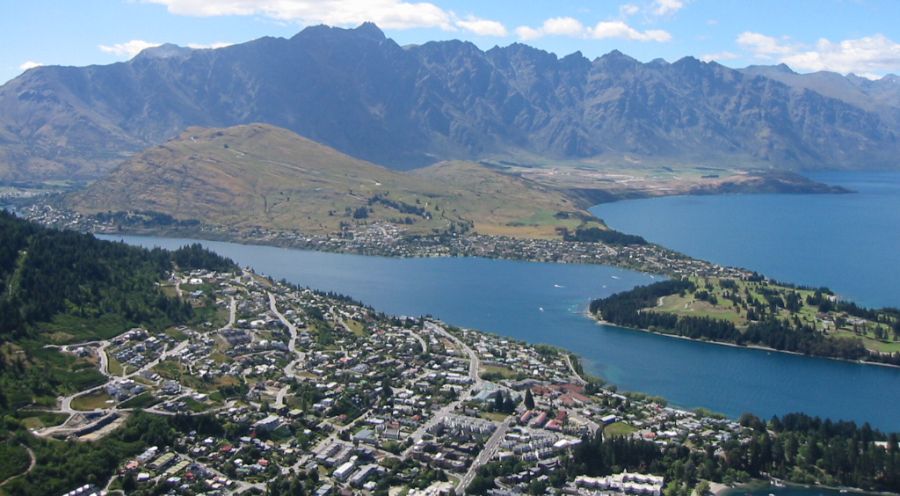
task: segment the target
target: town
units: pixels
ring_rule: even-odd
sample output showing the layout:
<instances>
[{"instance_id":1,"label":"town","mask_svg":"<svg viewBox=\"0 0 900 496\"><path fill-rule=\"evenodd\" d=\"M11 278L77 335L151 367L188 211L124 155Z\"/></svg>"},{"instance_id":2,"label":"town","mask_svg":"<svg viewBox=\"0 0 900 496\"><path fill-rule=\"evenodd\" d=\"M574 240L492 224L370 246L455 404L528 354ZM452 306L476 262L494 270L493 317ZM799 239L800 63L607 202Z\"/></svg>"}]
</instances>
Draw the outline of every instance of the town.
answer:
<instances>
[{"instance_id":1,"label":"town","mask_svg":"<svg viewBox=\"0 0 900 496\"><path fill-rule=\"evenodd\" d=\"M245 269L227 274L201 270L173 274L163 285L164 292L216 310L211 320L196 328L180 326L157 333L135 327L112 339L64 346L61 351L92 359L108 382L61 399L55 412L67 416L62 424L32 431L38 436L83 440L99 440L139 411L162 416L212 416L225 428L218 436L191 432L170 446L152 447L123 463L110 481L73 489L70 495L146 489L156 494L251 494L269 491L274 481L291 479L304 485L308 494L491 494L495 496L532 493L560 474L561 463L585 440L597 436L648 441L663 446L673 443L712 453L749 436L748 428L722 417L668 407L663 400L616 392L616 388L582 374L577 357L552 347L532 345L473 330L459 329L429 318L387 317L350 299L277 283ZM610 494L661 495L667 482L659 475L622 472L602 477L582 475L563 481L559 490L572 495ZM481 472L492 467L516 467L486 486Z\"/></svg>"},{"instance_id":2,"label":"town","mask_svg":"<svg viewBox=\"0 0 900 496\"><path fill-rule=\"evenodd\" d=\"M748 279L752 272L692 258L655 244L609 244L601 242L566 241L559 239L525 238L468 233L464 234L447 232L425 236L410 236L405 233L402 226L381 222L348 226L340 232L326 235L287 230L206 225L194 222L179 222L167 217L163 223L155 216L133 213L110 216L89 216L54 206L49 202L37 202L21 210L20 214L27 219L52 227L102 234L152 234L229 241L331 252L397 257L478 257L561 263L603 264L672 277L692 276Z\"/></svg>"}]
</instances>

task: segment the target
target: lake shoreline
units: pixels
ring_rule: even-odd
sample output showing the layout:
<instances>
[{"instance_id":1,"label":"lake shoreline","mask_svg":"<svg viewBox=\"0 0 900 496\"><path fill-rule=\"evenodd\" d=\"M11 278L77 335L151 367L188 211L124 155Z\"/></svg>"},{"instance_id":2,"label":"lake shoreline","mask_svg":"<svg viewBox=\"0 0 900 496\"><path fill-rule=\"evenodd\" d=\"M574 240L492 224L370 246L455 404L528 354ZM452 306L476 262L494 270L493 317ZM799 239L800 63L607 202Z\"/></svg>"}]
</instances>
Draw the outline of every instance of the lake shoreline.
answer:
<instances>
[{"instance_id":1,"label":"lake shoreline","mask_svg":"<svg viewBox=\"0 0 900 496\"><path fill-rule=\"evenodd\" d=\"M611 326L632 331L637 331L655 335L662 336L684 340L689 342L706 343L739 349L743 349L781 353L791 355L813 358L831 360L848 363L862 365L871 365L884 367L892 369L900 369L900 366L886 363L861 360L852 360L838 357L834 357L814 355L808 355L803 353L785 350L780 350L766 346L749 344L745 345L722 341L698 339L662 332L652 331L647 329L625 326L606 321L595 317L589 311L585 310L583 315L601 325Z\"/></svg>"},{"instance_id":2,"label":"lake shoreline","mask_svg":"<svg viewBox=\"0 0 900 496\"><path fill-rule=\"evenodd\" d=\"M833 486L804 484L776 478L770 479L754 479L750 481L730 486L722 483L711 483L711 492L716 496L739 496L758 493L777 494L777 491L786 489L790 490L811 491L819 490L842 494L885 496L896 494L889 492L879 492L867 491L860 488L844 486Z\"/></svg>"},{"instance_id":3,"label":"lake shoreline","mask_svg":"<svg viewBox=\"0 0 900 496\"><path fill-rule=\"evenodd\" d=\"M809 175L815 181L842 186L857 192L851 195L780 194L680 195L606 203L588 209L612 228L641 236L649 241L696 258L721 264L748 268L779 281L786 281L810 287L827 287L848 300L869 308L900 307L900 267L896 253L900 237L900 176L898 171L874 170L861 172L823 171Z\"/></svg>"}]
</instances>

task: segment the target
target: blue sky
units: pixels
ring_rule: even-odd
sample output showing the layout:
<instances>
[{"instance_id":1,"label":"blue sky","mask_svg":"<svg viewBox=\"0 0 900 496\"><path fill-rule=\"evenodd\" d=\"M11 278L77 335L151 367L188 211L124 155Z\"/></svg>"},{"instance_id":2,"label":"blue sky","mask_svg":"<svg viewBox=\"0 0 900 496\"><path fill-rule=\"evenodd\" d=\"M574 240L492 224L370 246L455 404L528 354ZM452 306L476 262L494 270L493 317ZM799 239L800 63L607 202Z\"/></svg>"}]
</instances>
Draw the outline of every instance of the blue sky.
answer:
<instances>
[{"instance_id":1,"label":"blue sky","mask_svg":"<svg viewBox=\"0 0 900 496\"><path fill-rule=\"evenodd\" d=\"M646 0L590 1L434 0L427 2L408 0L3 0L0 6L0 82L9 80L30 66L48 64L76 65L105 64L129 59L141 48L165 42L202 47L242 42L267 35L289 37L307 25L324 24L352 27L366 20L373 21L400 44L457 38L471 41L484 49L520 41L562 56L578 50L592 59L616 48L644 62L659 57L672 61L688 54L734 67L785 62L799 72L826 70L876 77L889 73L900 73L900 0Z\"/></svg>"}]
</instances>

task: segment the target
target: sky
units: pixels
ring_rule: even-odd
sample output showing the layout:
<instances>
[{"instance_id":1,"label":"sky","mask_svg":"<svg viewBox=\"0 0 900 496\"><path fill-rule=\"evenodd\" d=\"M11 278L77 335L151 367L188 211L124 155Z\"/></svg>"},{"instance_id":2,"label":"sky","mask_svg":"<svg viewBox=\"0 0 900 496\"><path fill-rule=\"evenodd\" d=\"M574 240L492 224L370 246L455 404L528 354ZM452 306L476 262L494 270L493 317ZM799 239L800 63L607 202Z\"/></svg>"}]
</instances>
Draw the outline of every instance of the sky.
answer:
<instances>
[{"instance_id":1,"label":"sky","mask_svg":"<svg viewBox=\"0 0 900 496\"><path fill-rule=\"evenodd\" d=\"M900 1L896 0L551 0L271 0L0 0L0 82L4 82L37 65L74 65L107 64L130 59L142 49L166 42L198 48L212 48L268 36L290 37L307 26L321 24L352 28L367 20L374 22L401 45L422 43L433 40L464 39L484 49L520 42L564 56L577 50L591 59L616 49L645 62L661 57L671 62L688 55L734 67L761 64L785 63L798 72L833 71L877 78L889 73L900 73Z\"/></svg>"}]
</instances>

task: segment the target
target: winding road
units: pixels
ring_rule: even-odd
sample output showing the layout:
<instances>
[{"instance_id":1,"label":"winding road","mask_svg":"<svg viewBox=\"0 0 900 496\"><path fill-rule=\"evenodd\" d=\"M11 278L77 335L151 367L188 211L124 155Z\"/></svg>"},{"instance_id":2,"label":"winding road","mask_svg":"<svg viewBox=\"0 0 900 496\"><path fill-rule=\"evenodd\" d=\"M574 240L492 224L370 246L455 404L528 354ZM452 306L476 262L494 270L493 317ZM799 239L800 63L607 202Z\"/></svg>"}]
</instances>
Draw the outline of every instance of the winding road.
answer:
<instances>
[{"instance_id":1,"label":"winding road","mask_svg":"<svg viewBox=\"0 0 900 496\"><path fill-rule=\"evenodd\" d=\"M285 317L277 308L275 296L272 292L268 292L270 311L288 328L290 335L288 346L290 353L294 355L295 359L289 362L284 368L284 374L289 377L294 377L295 369L298 363L304 362L306 358L306 354L297 349L298 332L296 326ZM289 386L284 386L277 393L276 398L275 407L280 408L284 406L284 399L289 390Z\"/></svg>"},{"instance_id":2,"label":"winding road","mask_svg":"<svg viewBox=\"0 0 900 496\"><path fill-rule=\"evenodd\" d=\"M36 458L33 451L30 447L24 446L30 458L30 462L28 468L23 472L19 474L10 477L0 483L0 487L4 486L8 483L18 478L26 475L34 469L36 465Z\"/></svg>"}]
</instances>

